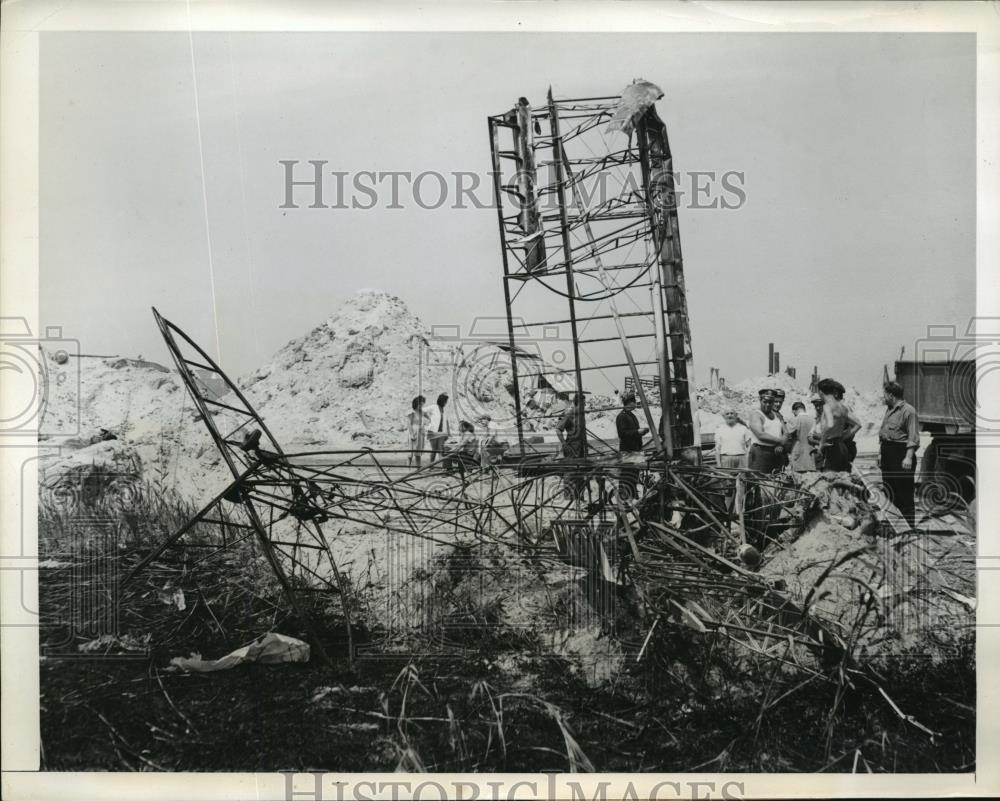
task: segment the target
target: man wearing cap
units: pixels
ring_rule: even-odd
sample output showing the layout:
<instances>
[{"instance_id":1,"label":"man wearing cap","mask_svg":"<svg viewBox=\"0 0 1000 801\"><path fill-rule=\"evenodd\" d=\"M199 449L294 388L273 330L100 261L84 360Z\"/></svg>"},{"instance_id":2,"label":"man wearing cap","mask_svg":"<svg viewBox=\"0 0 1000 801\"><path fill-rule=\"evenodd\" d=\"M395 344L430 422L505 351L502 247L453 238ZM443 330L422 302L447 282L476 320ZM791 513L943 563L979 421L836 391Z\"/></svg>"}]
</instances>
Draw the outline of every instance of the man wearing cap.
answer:
<instances>
[{"instance_id":1,"label":"man wearing cap","mask_svg":"<svg viewBox=\"0 0 1000 801\"><path fill-rule=\"evenodd\" d=\"M774 399L774 391L770 389L762 389L759 393L760 407L751 411L749 418L749 424L752 442L749 453L748 467L752 470L769 473L781 468L784 455L785 431L780 417L774 413L772 406Z\"/></svg>"},{"instance_id":2,"label":"man wearing cap","mask_svg":"<svg viewBox=\"0 0 1000 801\"><path fill-rule=\"evenodd\" d=\"M636 399L634 393L629 392L622 396L623 409L616 418L616 427L619 439L620 458L623 464L637 465L643 463L642 440L644 434L648 433L648 429L640 427L638 419L633 412L636 407ZM635 500L638 474L638 468L622 469L622 478L619 484L619 495L623 500Z\"/></svg>"},{"instance_id":3,"label":"man wearing cap","mask_svg":"<svg viewBox=\"0 0 1000 801\"><path fill-rule=\"evenodd\" d=\"M781 413L781 408L785 399L785 393L783 390L775 388L773 391L772 411L781 419L783 424L785 423L783 415Z\"/></svg>"}]
</instances>

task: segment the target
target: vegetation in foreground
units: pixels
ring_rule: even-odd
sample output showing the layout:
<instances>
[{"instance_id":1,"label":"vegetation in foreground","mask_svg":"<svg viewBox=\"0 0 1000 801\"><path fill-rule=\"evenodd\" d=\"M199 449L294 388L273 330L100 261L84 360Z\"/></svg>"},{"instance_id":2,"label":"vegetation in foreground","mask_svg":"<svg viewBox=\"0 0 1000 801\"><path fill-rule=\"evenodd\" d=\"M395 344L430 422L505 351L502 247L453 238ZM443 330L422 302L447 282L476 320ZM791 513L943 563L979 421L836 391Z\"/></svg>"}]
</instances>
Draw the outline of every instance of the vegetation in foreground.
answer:
<instances>
[{"instance_id":1,"label":"vegetation in foreground","mask_svg":"<svg viewBox=\"0 0 1000 801\"><path fill-rule=\"evenodd\" d=\"M314 608L336 666L314 659L307 664L247 665L211 674L187 674L168 669L170 658L197 652L214 659L270 630L305 638L297 619L287 613L278 588L250 540L199 563L167 563L117 593L117 581L140 555L195 511L151 486L130 494L127 505L102 500L85 512L44 503L40 519L41 675L42 768L48 770L276 771L290 770L531 772L544 770L620 772L749 771L918 772L975 770L975 674L972 642L943 658L899 657L876 667L892 700L902 710L919 713L919 727L899 715L877 692L833 675L828 681L775 674L754 675L726 644L679 626L660 625L639 662L630 657L614 680L591 687L573 662L545 651L535 630L505 627L498 612L473 595L457 598L452 620L469 622L450 629L447 655L436 641L429 656L369 655L348 663L344 623L338 607ZM355 631L355 639L373 644L381 633ZM182 610L172 588L186 587Z\"/></svg>"}]
</instances>

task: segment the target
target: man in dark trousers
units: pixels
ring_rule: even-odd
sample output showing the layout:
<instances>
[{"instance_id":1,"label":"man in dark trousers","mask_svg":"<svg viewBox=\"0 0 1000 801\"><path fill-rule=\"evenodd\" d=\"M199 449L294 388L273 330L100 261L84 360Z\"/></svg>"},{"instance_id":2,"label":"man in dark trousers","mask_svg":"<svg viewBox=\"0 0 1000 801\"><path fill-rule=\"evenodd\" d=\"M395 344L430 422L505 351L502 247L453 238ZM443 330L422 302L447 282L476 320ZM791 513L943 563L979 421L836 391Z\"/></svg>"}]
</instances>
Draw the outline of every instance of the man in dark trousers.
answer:
<instances>
[{"instance_id":1,"label":"man in dark trousers","mask_svg":"<svg viewBox=\"0 0 1000 801\"><path fill-rule=\"evenodd\" d=\"M635 395L630 392L623 395L623 409L616 418L616 425L619 441L620 458L623 465L638 465L643 463L642 442L643 435L648 433L648 429L640 427L638 419L634 413L637 404ZM619 496L626 501L636 500L637 491L638 467L623 467L619 484Z\"/></svg>"},{"instance_id":2,"label":"man in dark trousers","mask_svg":"<svg viewBox=\"0 0 1000 801\"><path fill-rule=\"evenodd\" d=\"M569 460L577 460L584 455L581 440L585 432L584 421L584 396L578 392L571 403L567 393L560 393L558 397L566 404L555 431L561 444L563 457ZM581 472L581 465L570 463L565 478L567 490L572 498L580 499L588 481Z\"/></svg>"},{"instance_id":3,"label":"man in dark trousers","mask_svg":"<svg viewBox=\"0 0 1000 801\"><path fill-rule=\"evenodd\" d=\"M915 408L903 399L903 390L899 383L889 382L884 385L884 399L887 409L879 431L880 447L879 465L882 473L883 483L893 503L912 528L915 524L915 511L914 496L916 452L919 446L919 427Z\"/></svg>"}]
</instances>

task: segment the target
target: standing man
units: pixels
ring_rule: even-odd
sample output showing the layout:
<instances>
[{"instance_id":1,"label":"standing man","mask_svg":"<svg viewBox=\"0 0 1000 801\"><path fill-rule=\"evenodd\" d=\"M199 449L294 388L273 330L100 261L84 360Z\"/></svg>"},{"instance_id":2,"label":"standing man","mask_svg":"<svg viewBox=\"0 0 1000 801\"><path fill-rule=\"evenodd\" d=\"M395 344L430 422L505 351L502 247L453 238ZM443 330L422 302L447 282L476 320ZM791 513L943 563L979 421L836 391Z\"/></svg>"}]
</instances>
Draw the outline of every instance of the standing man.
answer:
<instances>
[{"instance_id":1,"label":"standing man","mask_svg":"<svg viewBox=\"0 0 1000 801\"><path fill-rule=\"evenodd\" d=\"M430 443L430 463L434 463L438 456L443 454L444 444L450 436L450 425L446 419L444 410L449 398L448 393L441 393L438 397L435 406L431 408L428 425L428 432L427 436Z\"/></svg>"},{"instance_id":2,"label":"standing man","mask_svg":"<svg viewBox=\"0 0 1000 801\"><path fill-rule=\"evenodd\" d=\"M749 454L748 465L751 470L768 473L781 469L784 458L785 431L781 419L773 410L774 391L770 389L762 389L759 393L760 407L750 412L749 426L752 442Z\"/></svg>"},{"instance_id":3,"label":"standing man","mask_svg":"<svg viewBox=\"0 0 1000 801\"><path fill-rule=\"evenodd\" d=\"M774 396L772 406L772 410L781 420L784 426L785 422L783 415L781 413L781 409L785 399L786 393L780 389L773 389Z\"/></svg>"},{"instance_id":4,"label":"standing man","mask_svg":"<svg viewBox=\"0 0 1000 801\"><path fill-rule=\"evenodd\" d=\"M814 460L816 465L816 470L823 470L822 458L818 448L821 437L823 421L824 399L817 391L811 395L810 402L814 410L814 423L809 435L809 441L813 449Z\"/></svg>"},{"instance_id":5,"label":"standing man","mask_svg":"<svg viewBox=\"0 0 1000 801\"><path fill-rule=\"evenodd\" d=\"M792 421L786 421L781 411L786 395L785 391L778 388L774 390L774 398L772 404L772 410L781 422L785 435L786 440L781 454L779 454L780 468L789 465L789 457L791 430Z\"/></svg>"},{"instance_id":6,"label":"standing man","mask_svg":"<svg viewBox=\"0 0 1000 801\"><path fill-rule=\"evenodd\" d=\"M634 413L637 404L634 393L628 392L622 396L623 409L616 418L616 427L619 439L620 459L623 465L638 465L643 463L642 444L643 435L648 433L648 429L640 427L638 419ZM619 488L619 495L622 500L631 501L636 499L637 491L638 467L623 467Z\"/></svg>"},{"instance_id":7,"label":"standing man","mask_svg":"<svg viewBox=\"0 0 1000 801\"><path fill-rule=\"evenodd\" d=\"M752 440L750 430L740 422L736 411L732 409L727 409L724 414L725 424L719 427L715 433L715 447L720 467L746 469L748 465L748 451Z\"/></svg>"},{"instance_id":8,"label":"standing man","mask_svg":"<svg viewBox=\"0 0 1000 801\"><path fill-rule=\"evenodd\" d=\"M814 451L814 445L810 440L810 436L816 423L815 418L807 413L805 404L801 402L796 402L791 406L794 416L788 424L789 435L792 442L790 457L790 465L793 471L799 472L816 471L816 463Z\"/></svg>"},{"instance_id":9,"label":"standing man","mask_svg":"<svg viewBox=\"0 0 1000 801\"><path fill-rule=\"evenodd\" d=\"M913 406L904 401L902 386L894 381L884 384L884 401L887 407L879 432L880 446L879 464L884 484L893 503L912 528L915 524L915 513L914 494L916 453L919 446L919 429L916 412Z\"/></svg>"},{"instance_id":10,"label":"standing man","mask_svg":"<svg viewBox=\"0 0 1000 801\"><path fill-rule=\"evenodd\" d=\"M556 428L556 432L562 447L562 455L567 458L574 458L582 456L580 444L580 433L583 427L583 411L582 394L577 397L571 403L567 393L560 393L559 398L566 404Z\"/></svg>"},{"instance_id":11,"label":"standing man","mask_svg":"<svg viewBox=\"0 0 1000 801\"><path fill-rule=\"evenodd\" d=\"M567 393L560 393L559 398L567 403L556 428L564 459L576 460L584 455L581 440L585 430L584 426L583 393L576 393L571 403ZM575 500L581 499L587 480L583 475L579 464L568 464L567 473L564 477L565 487L571 498Z\"/></svg>"},{"instance_id":12,"label":"standing man","mask_svg":"<svg viewBox=\"0 0 1000 801\"><path fill-rule=\"evenodd\" d=\"M845 387L839 382L829 378L825 378L817 383L817 389L824 401L818 452L822 460L824 472L850 472L856 448L853 442L854 437L861 427L860 423L843 402Z\"/></svg>"}]
</instances>

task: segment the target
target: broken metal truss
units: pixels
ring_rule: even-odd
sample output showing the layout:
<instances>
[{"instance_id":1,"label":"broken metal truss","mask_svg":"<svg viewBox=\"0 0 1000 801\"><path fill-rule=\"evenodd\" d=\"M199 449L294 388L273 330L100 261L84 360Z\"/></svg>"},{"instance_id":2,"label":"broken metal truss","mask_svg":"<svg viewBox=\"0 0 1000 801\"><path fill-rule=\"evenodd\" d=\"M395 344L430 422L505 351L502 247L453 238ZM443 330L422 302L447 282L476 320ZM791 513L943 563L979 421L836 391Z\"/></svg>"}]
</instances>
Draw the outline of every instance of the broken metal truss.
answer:
<instances>
[{"instance_id":1,"label":"broken metal truss","mask_svg":"<svg viewBox=\"0 0 1000 801\"><path fill-rule=\"evenodd\" d=\"M204 562L252 538L276 577L292 610L301 618L321 658L328 658L309 611L317 596L340 604L349 636L358 611L351 585L337 564L331 544L344 528L382 531L402 544L419 540L451 548L468 548L482 543L499 544L537 560L572 561L581 548L594 555L582 564L614 584L637 587L652 620L686 600L706 612L705 596L720 592L731 618L750 596L784 614L793 607L788 599L738 562L739 547L749 542L761 550L783 530L801 524L813 498L786 482L742 471L675 466L658 460L626 467L613 455L576 459L518 459L485 466L447 461L414 470L404 464L407 452L364 450L286 453L237 386L208 355L181 330L153 310L164 340L200 415L231 474L231 482L194 517L143 558L126 581L176 548L185 552L185 564ZM823 643L807 614L794 625L768 621L775 638L784 640L789 633ZM196 370L221 379L229 390L221 399L205 387ZM739 639L744 628L756 647L760 632L753 626L731 624L725 630ZM640 488L636 499L618 492L623 480ZM700 615L702 627L712 619Z\"/></svg>"}]
</instances>

